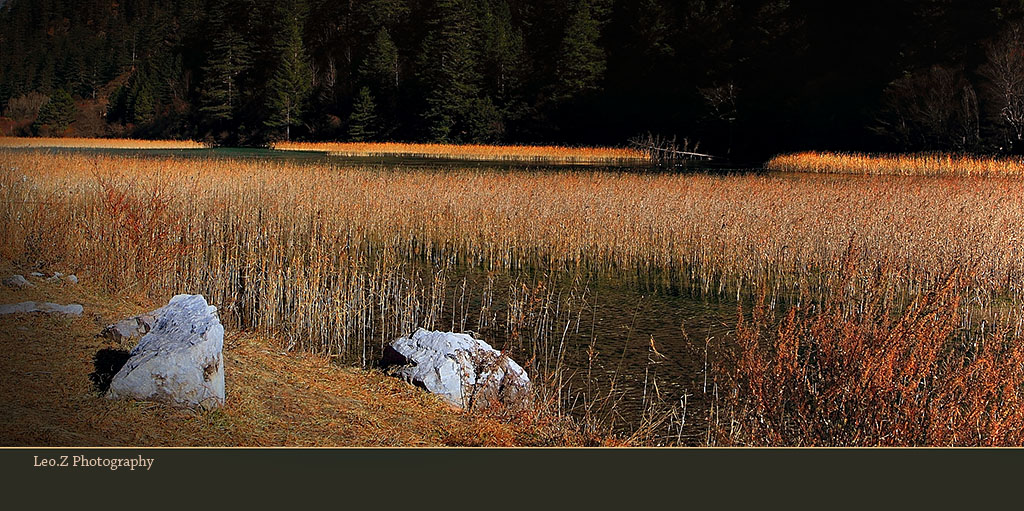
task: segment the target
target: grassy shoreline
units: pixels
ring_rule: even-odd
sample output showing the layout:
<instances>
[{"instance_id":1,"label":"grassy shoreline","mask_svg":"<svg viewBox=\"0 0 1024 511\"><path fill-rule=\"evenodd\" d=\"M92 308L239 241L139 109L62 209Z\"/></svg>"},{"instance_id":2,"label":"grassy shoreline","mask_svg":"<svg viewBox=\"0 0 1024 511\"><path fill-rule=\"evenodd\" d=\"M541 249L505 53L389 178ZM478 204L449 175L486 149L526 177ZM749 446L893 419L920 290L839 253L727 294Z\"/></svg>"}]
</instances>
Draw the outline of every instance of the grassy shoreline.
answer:
<instances>
[{"instance_id":1,"label":"grassy shoreline","mask_svg":"<svg viewBox=\"0 0 1024 511\"><path fill-rule=\"evenodd\" d=\"M0 397L0 445L13 446L417 446L503 446L596 445L609 440L583 436L568 423L537 412L472 414L459 411L420 389L378 371L339 366L329 357L285 350L282 340L229 328L225 340L225 368L227 380L227 400L224 407L210 411L195 411L154 403L103 398L89 380L95 368L93 357L102 349L130 349L96 336L104 324L156 308L161 302L138 295L109 294L87 274L78 285L53 283L29 277L36 287L14 290L0 286L0 303L30 300L84 303L86 314L76 318L42 314L0 315L0 346L8 355L0 359L0 379L5 390ZM3 276L18 272L10 266L3 265Z\"/></svg>"},{"instance_id":2,"label":"grassy shoreline","mask_svg":"<svg viewBox=\"0 0 1024 511\"><path fill-rule=\"evenodd\" d=\"M765 169L775 171L832 174L844 174L918 176L997 177L1024 176L1024 159L1011 157L992 157L939 153L882 154L817 152L802 152L775 156L764 165Z\"/></svg>"},{"instance_id":3,"label":"grassy shoreline","mask_svg":"<svg viewBox=\"0 0 1024 511\"><path fill-rule=\"evenodd\" d=\"M357 157L396 157L475 161L577 164L633 164L649 162L649 158L641 152L632 149L605 147L583 147L508 145L400 143L381 142L363 143L328 142L279 142L271 145L272 150L283 151L319 152L334 156ZM188 140L149 140L135 139L28 137L0 137L0 148L79 148L102 149L200 149L208 147L200 142Z\"/></svg>"},{"instance_id":4,"label":"grassy shoreline","mask_svg":"<svg viewBox=\"0 0 1024 511\"><path fill-rule=\"evenodd\" d=\"M340 156L402 157L481 161L511 161L549 163L634 163L650 161L643 153L630 149L602 147L526 146L508 145L401 143L345 143L323 142L310 143L296 142L280 142L272 145L273 149L289 151L320 151Z\"/></svg>"},{"instance_id":5,"label":"grassy shoreline","mask_svg":"<svg viewBox=\"0 0 1024 511\"><path fill-rule=\"evenodd\" d=\"M187 140L155 140L133 139L93 138L26 137L0 137L0 148L82 148L105 149L200 149L206 146L198 142Z\"/></svg>"}]
</instances>

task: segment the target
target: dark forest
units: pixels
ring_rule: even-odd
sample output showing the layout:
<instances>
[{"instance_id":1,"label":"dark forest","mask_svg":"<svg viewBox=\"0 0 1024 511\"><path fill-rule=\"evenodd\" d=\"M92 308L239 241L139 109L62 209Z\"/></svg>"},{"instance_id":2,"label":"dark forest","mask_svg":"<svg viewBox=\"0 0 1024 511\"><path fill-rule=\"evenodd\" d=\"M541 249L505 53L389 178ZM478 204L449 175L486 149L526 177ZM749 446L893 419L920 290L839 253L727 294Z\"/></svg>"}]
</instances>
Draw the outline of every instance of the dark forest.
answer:
<instances>
[{"instance_id":1,"label":"dark forest","mask_svg":"<svg viewBox=\"0 0 1024 511\"><path fill-rule=\"evenodd\" d=\"M708 152L741 160L796 150L931 150L1020 153L1024 122L1024 32L1019 27L1024 1L866 1L470 0L172 0L7 0L0 9L0 105L8 134L189 138L226 145L262 145L275 140L370 140L624 145L630 137L647 133L684 139Z\"/></svg>"}]
</instances>

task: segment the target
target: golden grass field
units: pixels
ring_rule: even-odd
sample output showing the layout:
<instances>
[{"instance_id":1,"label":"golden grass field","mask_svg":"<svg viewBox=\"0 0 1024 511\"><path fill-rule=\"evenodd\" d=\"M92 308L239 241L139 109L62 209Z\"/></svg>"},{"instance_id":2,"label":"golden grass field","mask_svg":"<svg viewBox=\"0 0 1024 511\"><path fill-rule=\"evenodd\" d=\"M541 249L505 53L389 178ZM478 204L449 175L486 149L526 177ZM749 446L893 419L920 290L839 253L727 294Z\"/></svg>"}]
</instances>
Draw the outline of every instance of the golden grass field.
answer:
<instances>
[{"instance_id":1,"label":"golden grass field","mask_svg":"<svg viewBox=\"0 0 1024 511\"><path fill-rule=\"evenodd\" d=\"M226 325L272 339L276 350L328 356L348 364L369 367L385 343L417 326L475 331L506 338L506 347L536 379L541 402L559 406L564 332L584 314L591 278L661 281L711 299L733 300L749 314L750 299L762 296L768 311L737 330L744 350L718 382L743 391L705 410L721 430L715 442L754 445L1007 445L1023 440L1004 431L1024 431L1024 419L1013 412L1023 369L1013 363L1024 316L1024 182L1010 177L646 174L593 171L532 172L479 169L389 169L249 160L145 158L92 154L0 153L0 256L14 268L76 272L112 296L128 293L163 299L178 292L201 293L219 307ZM840 419L844 425L873 417L871 435L812 426ZM855 403L865 403L921 427L900 429ZM824 343L861 356L814 357ZM487 283L475 284L459 277L465 267L489 274ZM790 330L777 330L776 312L792 315ZM651 339L651 346L683 341L674 337ZM899 408L914 396L914 410ZM793 416L790 401L805 415ZM788 392L790 402L771 398Z\"/></svg>"},{"instance_id":2,"label":"golden grass field","mask_svg":"<svg viewBox=\"0 0 1024 511\"><path fill-rule=\"evenodd\" d=\"M0 345L8 354L0 360L0 378L4 391L0 396L0 445L45 446L525 446L594 444L601 440L585 437L543 415L521 413L514 415L471 415L458 412L439 399L380 372L340 367L329 359L302 352L284 353L271 338L231 330L224 340L228 396L224 407L211 411L191 411L152 403L106 400L93 387L89 377L95 370L93 357L101 349L130 349L96 335L105 324L158 307L159 302L138 296L110 295L85 278L76 286L48 283L41 279L32 279L36 287L16 291L0 287L0 302L31 300L83 303L87 312L80 318L40 315L0 316ZM5 276L14 270L4 268Z\"/></svg>"},{"instance_id":3,"label":"golden grass field","mask_svg":"<svg viewBox=\"0 0 1024 511\"><path fill-rule=\"evenodd\" d=\"M0 138L0 148L89 148L112 149L197 149L205 147L202 143L189 140L152 140L130 139L94 138L1 137Z\"/></svg>"},{"instance_id":4,"label":"golden grass field","mask_svg":"<svg viewBox=\"0 0 1024 511\"><path fill-rule=\"evenodd\" d=\"M776 156L765 164L765 169L789 172L923 176L999 177L1024 175L1024 159L1016 157L984 157L943 153L901 154L873 154L851 153L804 152Z\"/></svg>"},{"instance_id":5,"label":"golden grass field","mask_svg":"<svg viewBox=\"0 0 1024 511\"><path fill-rule=\"evenodd\" d=\"M321 151L341 156L408 157L466 160L565 163L632 163L650 161L642 152L631 149L600 147L522 146L467 145L407 143L357 143L323 142L310 143L298 142L277 142L272 148L279 150L302 151Z\"/></svg>"}]
</instances>

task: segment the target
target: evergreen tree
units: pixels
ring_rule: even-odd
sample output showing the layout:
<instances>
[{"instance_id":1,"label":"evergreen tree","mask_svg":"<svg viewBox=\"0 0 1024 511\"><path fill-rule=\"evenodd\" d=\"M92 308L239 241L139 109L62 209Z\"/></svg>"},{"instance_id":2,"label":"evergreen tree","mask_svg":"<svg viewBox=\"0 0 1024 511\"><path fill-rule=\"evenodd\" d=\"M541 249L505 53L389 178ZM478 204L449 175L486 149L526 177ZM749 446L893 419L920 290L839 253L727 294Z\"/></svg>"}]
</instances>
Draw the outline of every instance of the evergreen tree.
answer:
<instances>
[{"instance_id":1,"label":"evergreen tree","mask_svg":"<svg viewBox=\"0 0 1024 511\"><path fill-rule=\"evenodd\" d=\"M267 100L266 105L269 115L263 123L269 128L279 130L283 128L286 140L290 140L291 127L301 125L300 113L310 93L312 76L301 35L300 24L297 14L288 15L278 41L278 66L268 85Z\"/></svg>"},{"instance_id":2,"label":"evergreen tree","mask_svg":"<svg viewBox=\"0 0 1024 511\"><path fill-rule=\"evenodd\" d=\"M360 70L360 76L380 93L390 93L399 87L399 58L398 49L393 41L387 28L381 27L377 33L373 42L368 50L367 56Z\"/></svg>"},{"instance_id":3,"label":"evergreen tree","mask_svg":"<svg viewBox=\"0 0 1024 511\"><path fill-rule=\"evenodd\" d=\"M358 15L360 19L360 32L364 39L371 39L377 35L380 28L386 28L390 31L396 28L405 20L409 13L409 8L404 0L364 0L358 7Z\"/></svg>"},{"instance_id":4,"label":"evergreen tree","mask_svg":"<svg viewBox=\"0 0 1024 511\"><path fill-rule=\"evenodd\" d=\"M580 0L574 13L570 19L561 46L556 74L555 100L560 102L571 100L585 94L600 90L602 80L606 67L606 55L598 45L600 34L600 21L595 17L590 0Z\"/></svg>"},{"instance_id":5,"label":"evergreen tree","mask_svg":"<svg viewBox=\"0 0 1024 511\"><path fill-rule=\"evenodd\" d=\"M240 93L237 81L239 76L249 65L249 49L244 39L229 26L224 26L220 33L214 40L207 57L207 64L202 69L205 75L200 94L200 113L205 122L211 126L223 125L233 119Z\"/></svg>"},{"instance_id":6,"label":"evergreen tree","mask_svg":"<svg viewBox=\"0 0 1024 511\"><path fill-rule=\"evenodd\" d=\"M106 115L107 122L119 122L123 123L127 118L128 104L128 91L125 86L120 85L112 92L108 99Z\"/></svg>"},{"instance_id":7,"label":"evergreen tree","mask_svg":"<svg viewBox=\"0 0 1024 511\"><path fill-rule=\"evenodd\" d=\"M77 110L76 106L70 94L65 89L57 89L50 98L49 101L40 108L38 117L33 125L33 129L38 133L48 134L46 133L60 134L64 132L74 120Z\"/></svg>"},{"instance_id":8,"label":"evergreen tree","mask_svg":"<svg viewBox=\"0 0 1024 511\"><path fill-rule=\"evenodd\" d=\"M429 26L420 63L422 84L425 88L427 109L423 116L430 139L439 142L458 142L472 139L465 122L472 112L479 90L480 75L477 70L477 58L476 43L478 36L474 6L472 0L438 0L435 15Z\"/></svg>"},{"instance_id":9,"label":"evergreen tree","mask_svg":"<svg viewBox=\"0 0 1024 511\"><path fill-rule=\"evenodd\" d=\"M525 74L524 67L526 58L523 31L513 26L509 5L503 0L490 0L485 2L481 22L484 38L483 57L488 89L500 98L507 98L517 91Z\"/></svg>"},{"instance_id":10,"label":"evergreen tree","mask_svg":"<svg viewBox=\"0 0 1024 511\"><path fill-rule=\"evenodd\" d=\"M376 125L375 103L368 87L362 87L360 90L354 103L352 113L349 119L348 135L350 140L354 142L359 142L371 139L376 135L375 125Z\"/></svg>"},{"instance_id":11,"label":"evergreen tree","mask_svg":"<svg viewBox=\"0 0 1024 511\"><path fill-rule=\"evenodd\" d=\"M151 88L147 85L142 85L135 94L132 103L131 116L133 124L146 124L150 122L155 118L156 110L156 103Z\"/></svg>"}]
</instances>

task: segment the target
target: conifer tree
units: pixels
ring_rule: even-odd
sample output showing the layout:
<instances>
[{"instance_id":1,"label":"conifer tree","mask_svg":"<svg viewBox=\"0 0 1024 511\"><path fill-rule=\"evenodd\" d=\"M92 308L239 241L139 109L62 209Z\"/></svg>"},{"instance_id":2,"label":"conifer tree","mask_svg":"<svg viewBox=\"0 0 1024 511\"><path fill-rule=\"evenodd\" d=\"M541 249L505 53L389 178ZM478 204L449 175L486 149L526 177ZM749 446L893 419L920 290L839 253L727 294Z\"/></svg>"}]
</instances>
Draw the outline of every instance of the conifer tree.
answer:
<instances>
[{"instance_id":1,"label":"conifer tree","mask_svg":"<svg viewBox=\"0 0 1024 511\"><path fill-rule=\"evenodd\" d=\"M477 57L476 44L478 33L474 6L472 0L437 0L435 16L429 25L429 30L420 63L421 79L425 88L427 108L423 116L426 122L429 139L440 142L456 142L466 140L470 135L467 131L466 120L470 115L480 90L479 86L480 78L477 68Z\"/></svg>"},{"instance_id":2,"label":"conifer tree","mask_svg":"<svg viewBox=\"0 0 1024 511\"><path fill-rule=\"evenodd\" d=\"M128 107L128 90L124 85L120 85L112 92L108 99L106 115L107 122L120 122L122 123L126 120Z\"/></svg>"},{"instance_id":3,"label":"conifer tree","mask_svg":"<svg viewBox=\"0 0 1024 511\"><path fill-rule=\"evenodd\" d=\"M221 125L233 119L240 93L237 81L239 76L249 66L249 51L245 40L229 26L223 26L220 34L215 38L208 54L207 65L202 68L205 75L200 94L201 105L199 111L206 122L211 125Z\"/></svg>"},{"instance_id":4,"label":"conifer tree","mask_svg":"<svg viewBox=\"0 0 1024 511\"><path fill-rule=\"evenodd\" d=\"M365 24L362 28L364 36L374 36L380 28L394 29L408 14L409 8L404 0L363 0L358 7Z\"/></svg>"},{"instance_id":5,"label":"conifer tree","mask_svg":"<svg viewBox=\"0 0 1024 511\"><path fill-rule=\"evenodd\" d=\"M156 106L154 97L151 88L147 85L142 85L135 94L132 104L132 122L136 124L146 124L150 122L154 119L156 111Z\"/></svg>"},{"instance_id":6,"label":"conifer tree","mask_svg":"<svg viewBox=\"0 0 1024 511\"><path fill-rule=\"evenodd\" d=\"M349 119L349 126L348 130L349 140L356 142L365 141L371 139L376 135L376 131L375 127L376 123L375 104L369 88L364 86L360 90L354 103L352 113Z\"/></svg>"},{"instance_id":7,"label":"conifer tree","mask_svg":"<svg viewBox=\"0 0 1024 511\"><path fill-rule=\"evenodd\" d=\"M504 0L491 0L484 3L481 21L483 36L483 58L488 88L500 98L509 98L519 86L524 74L523 69L526 57L522 30L512 26L510 7Z\"/></svg>"},{"instance_id":8,"label":"conifer tree","mask_svg":"<svg viewBox=\"0 0 1024 511\"><path fill-rule=\"evenodd\" d=\"M590 0L580 0L573 15L569 20L565 35L562 41L556 73L555 100L560 102L575 99L581 95L599 90L606 66L606 53L597 45L600 34L600 22L595 16Z\"/></svg>"},{"instance_id":9,"label":"conifer tree","mask_svg":"<svg viewBox=\"0 0 1024 511\"><path fill-rule=\"evenodd\" d=\"M311 90L311 71L301 35L301 25L297 14L293 13L287 16L276 47L279 56L278 65L268 85L266 106L269 114L264 124L271 129L284 130L285 139L290 141L291 127L301 125L300 114Z\"/></svg>"},{"instance_id":10,"label":"conifer tree","mask_svg":"<svg viewBox=\"0 0 1024 511\"><path fill-rule=\"evenodd\" d=\"M49 131L55 134L60 134L66 130L74 120L77 109L73 100L69 93L63 89L58 89L53 93L48 102L40 108L38 117L33 125L33 129L38 133L42 132Z\"/></svg>"},{"instance_id":11,"label":"conifer tree","mask_svg":"<svg viewBox=\"0 0 1024 511\"><path fill-rule=\"evenodd\" d=\"M360 70L360 74L365 81L373 86L379 93L390 92L399 87L399 58L398 49L393 41L387 28L381 26L368 50L367 56Z\"/></svg>"}]
</instances>

